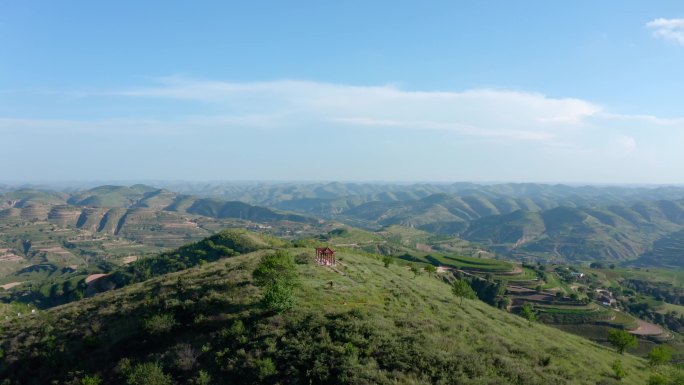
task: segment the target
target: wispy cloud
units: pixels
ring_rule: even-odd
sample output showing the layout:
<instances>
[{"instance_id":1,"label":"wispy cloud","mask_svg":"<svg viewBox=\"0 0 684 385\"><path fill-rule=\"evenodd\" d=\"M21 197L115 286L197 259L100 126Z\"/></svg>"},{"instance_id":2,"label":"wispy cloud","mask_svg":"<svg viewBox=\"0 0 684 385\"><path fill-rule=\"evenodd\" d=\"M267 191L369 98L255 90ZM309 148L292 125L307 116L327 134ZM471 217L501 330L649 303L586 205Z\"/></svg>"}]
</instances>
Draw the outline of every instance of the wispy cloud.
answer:
<instances>
[{"instance_id":1,"label":"wispy cloud","mask_svg":"<svg viewBox=\"0 0 684 385\"><path fill-rule=\"evenodd\" d=\"M646 23L646 27L652 30L654 36L677 43L684 46L684 18L672 19L658 18Z\"/></svg>"},{"instance_id":2,"label":"wispy cloud","mask_svg":"<svg viewBox=\"0 0 684 385\"><path fill-rule=\"evenodd\" d=\"M679 165L684 164L684 119L617 113L588 100L553 97L539 93L494 89L475 89L460 91L420 91L403 89L392 85L362 86L295 80L282 80L258 82L234 82L173 77L154 81L143 86L83 93L64 102L73 115L60 110L59 119L52 119L45 113L39 118L0 117L0 141L11 143L35 143L37 152L62 156L59 144L74 149L71 153L94 157L114 146L132 155L131 165L158 158L189 169L200 169L208 163L239 164L247 157L262 165L245 171L243 177L253 178L258 167L261 177L292 177L359 178L352 170L363 168L367 178L387 177L401 179L431 176L439 180L452 178L500 178L516 174L521 180L536 177L585 180L589 174L602 181L666 181L672 175L680 175ZM316 156L320 142L340 153L354 152L352 157ZM13 152L0 153L0 164L21 157L18 145ZM285 158L272 158L283 148L299 148L306 145L307 151L293 151ZM389 139L394 143L391 147L377 146ZM191 155L180 160L174 158L179 153ZM84 116L93 106L97 106L92 115ZM110 169L118 170L118 164L110 164ZM81 160L71 159L73 167Z\"/></svg>"},{"instance_id":3,"label":"wispy cloud","mask_svg":"<svg viewBox=\"0 0 684 385\"><path fill-rule=\"evenodd\" d=\"M597 114L602 110L600 106L583 100L570 98L552 98L542 94L504 90L479 89L456 92L403 90L393 86L358 86L290 80L244 83L197 80L173 77L161 79L157 85L117 91L112 94L125 97L182 100L206 103L221 111L239 116L247 115L258 121L290 126L306 124L320 126L332 124L361 127L393 127L403 129L452 131L464 135L511 140L537 141L551 143L561 131L581 127L587 117ZM260 121L256 116L264 116Z\"/></svg>"}]
</instances>

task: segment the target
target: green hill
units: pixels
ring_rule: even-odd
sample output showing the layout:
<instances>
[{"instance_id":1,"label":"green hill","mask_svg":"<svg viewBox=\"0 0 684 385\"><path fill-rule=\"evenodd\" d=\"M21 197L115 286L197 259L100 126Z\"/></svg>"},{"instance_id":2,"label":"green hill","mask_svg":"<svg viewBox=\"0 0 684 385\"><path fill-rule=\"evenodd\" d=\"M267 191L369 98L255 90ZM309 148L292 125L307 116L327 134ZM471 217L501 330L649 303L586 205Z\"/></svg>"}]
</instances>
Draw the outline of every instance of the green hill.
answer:
<instances>
[{"instance_id":1,"label":"green hill","mask_svg":"<svg viewBox=\"0 0 684 385\"><path fill-rule=\"evenodd\" d=\"M584 339L538 324L530 324L521 318L472 299L461 302L451 294L450 286L434 274L414 276L405 266L391 265L386 269L378 258L338 252L339 265L333 269L315 265L311 249L288 249L297 258L295 267L298 284L294 291L295 306L279 315L259 305L264 289L255 285L251 275L262 257L273 252L264 250L224 259L155 278L35 314L12 317L0 324L0 346L5 358L0 365L0 377L13 384L77 383L88 375L98 375L106 384L139 383L156 373L159 384L184 383L325 384L613 384L611 364L620 358L627 372L624 384L644 384L649 373L644 361L628 354L623 356ZM257 238L254 247L274 246Z\"/></svg>"}]
</instances>

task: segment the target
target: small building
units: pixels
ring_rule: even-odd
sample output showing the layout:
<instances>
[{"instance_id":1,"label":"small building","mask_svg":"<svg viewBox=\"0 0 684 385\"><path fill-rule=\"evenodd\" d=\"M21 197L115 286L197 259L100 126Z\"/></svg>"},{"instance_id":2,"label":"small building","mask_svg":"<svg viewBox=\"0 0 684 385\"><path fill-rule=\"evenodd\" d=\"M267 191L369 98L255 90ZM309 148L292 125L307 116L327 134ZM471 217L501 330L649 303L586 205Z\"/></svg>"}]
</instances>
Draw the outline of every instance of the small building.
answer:
<instances>
[{"instance_id":1,"label":"small building","mask_svg":"<svg viewBox=\"0 0 684 385\"><path fill-rule=\"evenodd\" d=\"M334 266L336 263L335 254L335 250L328 247L322 247L320 248L316 248L316 261L321 265Z\"/></svg>"}]
</instances>

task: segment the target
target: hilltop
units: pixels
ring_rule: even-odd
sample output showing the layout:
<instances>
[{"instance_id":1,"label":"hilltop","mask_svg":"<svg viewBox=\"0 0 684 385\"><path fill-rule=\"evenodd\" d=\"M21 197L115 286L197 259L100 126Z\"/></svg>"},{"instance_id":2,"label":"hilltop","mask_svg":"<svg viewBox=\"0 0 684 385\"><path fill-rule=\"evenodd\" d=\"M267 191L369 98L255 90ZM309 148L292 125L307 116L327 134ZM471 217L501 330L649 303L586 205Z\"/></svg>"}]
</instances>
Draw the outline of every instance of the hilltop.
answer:
<instances>
[{"instance_id":1,"label":"hilltop","mask_svg":"<svg viewBox=\"0 0 684 385\"><path fill-rule=\"evenodd\" d=\"M216 261L151 278L69 304L2 323L0 342L5 355L0 376L22 384L43 384L55 379L66 384L96 373L108 384L122 383L136 367L162 371L179 383L212 383L216 382L356 384L360 383L577 384L616 383L611 374L613 361L620 359L628 374L622 383L643 384L649 374L644 361L629 355L620 356L610 349L581 338L518 317L475 300L460 301L452 295L450 285L438 274L415 275L405 266L393 264L386 268L378 257L340 251L336 268L315 265L311 248L284 248L295 257L298 283L294 293L295 306L279 315L258 305L263 289L255 285L252 274L263 256L273 253L273 247L288 247L285 243L244 232L237 244L232 236L230 249L236 251L247 241L243 254L229 253ZM215 238L210 247L220 251L221 238Z\"/></svg>"}]
</instances>

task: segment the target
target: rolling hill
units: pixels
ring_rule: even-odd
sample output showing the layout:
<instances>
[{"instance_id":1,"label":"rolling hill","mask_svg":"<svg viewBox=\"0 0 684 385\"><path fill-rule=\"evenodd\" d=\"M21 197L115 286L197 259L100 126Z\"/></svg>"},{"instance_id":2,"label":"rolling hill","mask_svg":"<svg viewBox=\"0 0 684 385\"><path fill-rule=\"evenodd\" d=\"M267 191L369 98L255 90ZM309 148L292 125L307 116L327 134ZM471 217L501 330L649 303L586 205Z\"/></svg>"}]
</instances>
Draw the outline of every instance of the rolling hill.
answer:
<instances>
[{"instance_id":1,"label":"rolling hill","mask_svg":"<svg viewBox=\"0 0 684 385\"><path fill-rule=\"evenodd\" d=\"M227 258L150 279L49 310L1 321L0 345L5 357L0 366L0 377L23 384L77 383L96 374L105 384L138 383L136 379L155 378L163 384L177 383L334 384L384 383L407 384L598 384L616 384L610 365L620 359L628 375L619 383L644 384L649 373L644 360L628 355L617 355L613 350L549 327L533 323L475 300L460 301L451 294L450 286L437 276L426 275L414 276L405 266L391 265L388 269L377 258L341 252L337 268L321 267L313 262L312 249L286 249L298 259L293 267L298 283L294 291L295 306L279 314L259 305L264 291L251 277L261 258L274 252L263 250Z\"/></svg>"},{"instance_id":2,"label":"rolling hill","mask_svg":"<svg viewBox=\"0 0 684 385\"><path fill-rule=\"evenodd\" d=\"M223 228L234 226L256 228L260 226L280 235L292 234L297 231L307 234L318 225L318 220L303 215L288 213L238 202L231 202L179 194L166 190L143 185L125 186L112 186L108 185L78 192L66 192L32 189L11 190L0 195L0 285L39 280L61 272L82 269L96 271L101 263L128 263L143 255L176 247L206 237ZM51 270L42 269L29 275L21 272L32 266L49 266Z\"/></svg>"}]
</instances>

